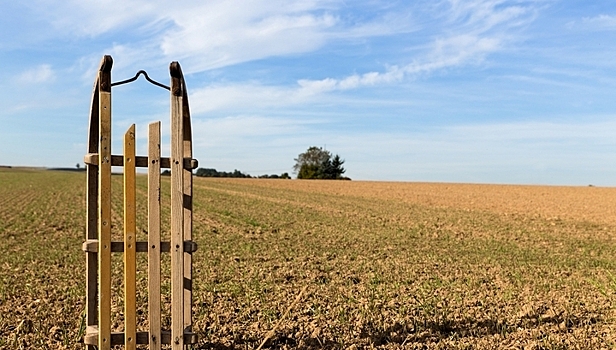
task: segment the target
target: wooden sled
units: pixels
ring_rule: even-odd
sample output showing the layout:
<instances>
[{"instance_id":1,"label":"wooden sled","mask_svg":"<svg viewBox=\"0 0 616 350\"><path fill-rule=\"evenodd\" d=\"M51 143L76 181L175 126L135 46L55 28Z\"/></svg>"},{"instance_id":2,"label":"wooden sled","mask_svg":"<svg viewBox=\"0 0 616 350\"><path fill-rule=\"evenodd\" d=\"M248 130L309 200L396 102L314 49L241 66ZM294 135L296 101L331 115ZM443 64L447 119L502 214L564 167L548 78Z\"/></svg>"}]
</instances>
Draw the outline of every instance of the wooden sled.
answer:
<instances>
[{"instance_id":1,"label":"wooden sled","mask_svg":"<svg viewBox=\"0 0 616 350\"><path fill-rule=\"evenodd\" d=\"M195 344L198 338L192 328L192 254L197 248L192 239L192 170L197 168L198 162L192 158L192 137L189 107L185 82L180 65L176 61L170 64L171 87L166 86L150 79L144 71L139 71L134 78L111 84L112 56L104 56L100 64L92 94L87 151L85 158L87 177L86 200L86 242L82 245L86 255L86 331L84 342L88 350L109 349L115 345L125 345L125 349L135 349L136 344L149 344L149 349L160 349L162 344L171 344L172 349L184 349L184 345ZM148 156L135 156L135 124L131 126L124 136L124 155L111 155L111 87L135 81L141 73L153 84L171 90L171 158L161 157L161 142L160 121L149 124ZM124 257L124 332L111 332L111 253L122 253ZM122 166L124 175L124 240L120 242L111 241L111 166ZM147 331L136 331L136 253L148 253L148 319L149 327ZM136 200L135 177L137 167L148 167L148 242L136 242ZM161 330L161 274L160 261L161 253L171 253L171 330ZM171 168L171 241L161 241L160 198L161 168Z\"/></svg>"}]
</instances>

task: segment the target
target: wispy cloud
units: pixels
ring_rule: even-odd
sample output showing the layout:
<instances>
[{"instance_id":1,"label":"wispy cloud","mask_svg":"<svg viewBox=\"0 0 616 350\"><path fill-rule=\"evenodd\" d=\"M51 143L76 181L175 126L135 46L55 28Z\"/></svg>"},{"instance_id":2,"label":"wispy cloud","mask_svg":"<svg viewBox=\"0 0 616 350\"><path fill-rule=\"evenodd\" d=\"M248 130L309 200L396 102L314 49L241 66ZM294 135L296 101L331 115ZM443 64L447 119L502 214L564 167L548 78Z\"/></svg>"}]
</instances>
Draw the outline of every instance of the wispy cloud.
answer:
<instances>
[{"instance_id":1,"label":"wispy cloud","mask_svg":"<svg viewBox=\"0 0 616 350\"><path fill-rule=\"evenodd\" d=\"M187 1L175 6L163 1L136 1L126 2L115 0L101 2L68 0L60 4L41 0L31 6L32 11L66 36L94 37L123 30L132 37L131 43L117 42L113 44L115 48L127 46L125 52L132 51L146 56L150 59L180 60L184 62L188 73L201 71L269 57L309 52L322 47L333 40L373 37L411 31L415 24L409 22L406 12L375 5L369 9L379 12L375 16L362 18L350 18L342 14L347 6L343 0L320 0L300 1L278 0L247 0L239 4L221 0L207 1ZM128 55L123 60L136 59L138 55Z\"/></svg>"},{"instance_id":2,"label":"wispy cloud","mask_svg":"<svg viewBox=\"0 0 616 350\"><path fill-rule=\"evenodd\" d=\"M56 75L54 71L50 65L46 64L44 64L31 68L21 73L17 78L20 83L25 84L34 84L45 83L50 82L54 80Z\"/></svg>"},{"instance_id":3,"label":"wispy cloud","mask_svg":"<svg viewBox=\"0 0 616 350\"><path fill-rule=\"evenodd\" d=\"M317 101L323 102L328 98L324 96L327 92L350 90L362 87L394 82L402 79L405 73L401 68L392 67L383 73L373 72L360 75L356 74L340 79L327 78L322 80L314 80L302 79L297 81L295 85L287 86L266 85L256 82L221 84L216 84L206 87L193 89L190 94L191 106L191 111L196 115L208 112L232 109L236 110L249 109L253 110L277 106L277 108L286 106L303 105Z\"/></svg>"},{"instance_id":4,"label":"wispy cloud","mask_svg":"<svg viewBox=\"0 0 616 350\"><path fill-rule=\"evenodd\" d=\"M582 21L584 25L589 26L596 29L607 29L612 30L616 29L616 15L611 15L602 14L594 17L584 17Z\"/></svg>"},{"instance_id":5,"label":"wispy cloud","mask_svg":"<svg viewBox=\"0 0 616 350\"><path fill-rule=\"evenodd\" d=\"M176 27L164 34L160 47L165 57L176 57L188 63L193 71L200 71L267 57L295 53L307 52L322 46L327 40L327 31L338 24L337 18L321 9L323 5L315 1L306 6L298 6L295 2L277 1L255 1L245 3L239 8L234 4L225 2L204 4L187 11L180 11L171 14ZM199 20L195 21L193 15L199 14Z\"/></svg>"},{"instance_id":6,"label":"wispy cloud","mask_svg":"<svg viewBox=\"0 0 616 350\"><path fill-rule=\"evenodd\" d=\"M422 31L426 18L436 21L441 31L422 33L433 40L419 57L409 57L407 65L398 63L399 71L361 73L345 78L338 78L333 89L344 89L400 79L400 72L426 71L480 61L487 55L504 47L515 36L509 30L531 22L541 1L522 2L501 0L445 1L430 5L379 5L372 3L359 5L368 15L348 15L346 2L339 0L290 1L286 0L246 0L240 5L220 0L204 2L188 1L179 6L172 6L162 1L133 1L128 3L117 0L101 2L69 0L59 4L41 0L30 7L61 32L72 35L93 37L120 30L129 30L131 42L115 42L108 49L120 56L126 65L154 60L181 60L186 68L186 73L203 71L270 57L312 52L336 40L351 40Z\"/></svg>"},{"instance_id":7,"label":"wispy cloud","mask_svg":"<svg viewBox=\"0 0 616 350\"><path fill-rule=\"evenodd\" d=\"M56 35L66 37L94 37L107 32L122 29L129 25L141 24L156 20L158 17L152 17L157 11L157 5L153 2L137 0L128 2L119 0L96 1L88 0L84 1L70 0L58 2L44 0L32 1L29 6L33 12L48 22L57 30Z\"/></svg>"},{"instance_id":8,"label":"wispy cloud","mask_svg":"<svg viewBox=\"0 0 616 350\"><path fill-rule=\"evenodd\" d=\"M484 33L491 29L495 29L501 26L508 27L518 26L529 22L533 17L538 7L545 2L541 1L532 1L524 2L500 0L448 0L445 6L450 8L444 13L450 23L475 33Z\"/></svg>"},{"instance_id":9,"label":"wispy cloud","mask_svg":"<svg viewBox=\"0 0 616 350\"><path fill-rule=\"evenodd\" d=\"M257 82L222 84L217 84L197 89L193 94L197 113L248 105L258 108L267 106L301 104L312 101L329 92L350 90L381 85L398 83L406 79L414 79L419 76L441 70L471 65L481 64L489 55L507 48L510 43L515 41L516 35L511 32L511 28L523 26L534 18L536 8L532 2L524 7L515 2L513 6L504 1L473 1L469 2L451 1L445 4L447 11L441 20L447 23L446 30L435 33L431 42L424 45L424 49L407 58L408 64L387 66L381 71L372 71L364 73L356 73L343 77L328 77L320 79L299 79L294 86L268 86Z\"/></svg>"},{"instance_id":10,"label":"wispy cloud","mask_svg":"<svg viewBox=\"0 0 616 350\"><path fill-rule=\"evenodd\" d=\"M404 76L407 67L400 69L397 65L389 68L384 72L372 72L361 74L356 74L340 79L327 78L320 80L310 80L304 79L297 81L301 92L305 95L312 95L324 92L336 90L346 90L353 89L365 86L369 86L400 81Z\"/></svg>"}]
</instances>

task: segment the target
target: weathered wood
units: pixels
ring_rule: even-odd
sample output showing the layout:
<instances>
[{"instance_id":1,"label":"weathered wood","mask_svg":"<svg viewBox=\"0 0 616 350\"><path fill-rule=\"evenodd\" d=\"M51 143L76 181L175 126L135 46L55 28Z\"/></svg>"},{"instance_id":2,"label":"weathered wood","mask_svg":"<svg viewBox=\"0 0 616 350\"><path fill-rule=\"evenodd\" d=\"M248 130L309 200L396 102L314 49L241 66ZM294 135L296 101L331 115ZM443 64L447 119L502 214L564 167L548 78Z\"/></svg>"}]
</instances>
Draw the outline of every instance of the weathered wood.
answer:
<instances>
[{"instance_id":1,"label":"weathered wood","mask_svg":"<svg viewBox=\"0 0 616 350\"><path fill-rule=\"evenodd\" d=\"M149 123L148 152L148 158L150 161L148 165L148 244L149 248L148 253L148 303L149 325L149 345L150 350L160 350L161 340L161 292L160 288L161 276L160 268L161 240L161 216L160 212L161 200L160 164L161 122Z\"/></svg>"},{"instance_id":2,"label":"weathered wood","mask_svg":"<svg viewBox=\"0 0 616 350\"><path fill-rule=\"evenodd\" d=\"M136 193L135 142L135 124L132 124L124 136L124 170L123 174L124 178L124 292L125 344L127 350L136 350L136 345L135 339L136 335L136 229Z\"/></svg>"},{"instance_id":3,"label":"weathered wood","mask_svg":"<svg viewBox=\"0 0 616 350\"><path fill-rule=\"evenodd\" d=\"M184 321L183 280L184 276L183 269L183 261L184 221L183 217L184 211L183 197L184 191L182 166L183 156L183 103L182 84L183 78L180 66L177 62L172 62L170 66L171 84L171 205L171 324L172 350L182 350L184 346L183 341Z\"/></svg>"},{"instance_id":4,"label":"weathered wood","mask_svg":"<svg viewBox=\"0 0 616 350\"><path fill-rule=\"evenodd\" d=\"M162 344L171 344L172 349L184 349L184 344L196 344L197 336L192 331L192 254L198 247L192 240L192 170L198 168L198 161L192 158L192 135L187 93L184 78L179 64L174 62L170 65L171 85L171 158L160 157L161 139L160 122L150 123L148 157L135 156L135 124L128 130L124 138L124 151L122 155L111 155L111 69L113 61L110 56L105 56L102 60L94 87L90 116L87 153L84 159L87 171L86 210L86 242L82 245L86 255L86 281L87 289L86 312L86 333L84 340L88 350L109 349L115 345L126 345L126 349L135 349L136 344L149 344L150 349L160 350ZM111 252L124 253L124 332L111 332ZM124 166L124 240L120 242L111 241L111 170L112 166ZM149 332L137 332L136 315L136 256L137 252L148 252L148 315ZM136 167L148 167L148 242L136 242ZM161 331L161 286L160 255L164 252L171 252L171 330ZM171 241L161 241L161 184L160 171L163 167L171 169Z\"/></svg>"},{"instance_id":5,"label":"weathered wood","mask_svg":"<svg viewBox=\"0 0 616 350\"><path fill-rule=\"evenodd\" d=\"M99 243L97 239L87 240L87 241L83 243L82 248L84 252L94 253L98 253L98 247ZM111 241L111 253L124 253L124 241ZM149 242L136 242L136 253L144 253L149 252ZM198 247L196 243L191 241L184 241L184 251L187 252L193 253L197 251ZM163 241L159 243L160 245L160 253L169 253L170 251L171 243L168 241Z\"/></svg>"},{"instance_id":6,"label":"weathered wood","mask_svg":"<svg viewBox=\"0 0 616 350\"><path fill-rule=\"evenodd\" d=\"M149 162L148 157L144 156L136 156L135 163L136 167L146 168L149 167ZM89 164L98 165L98 153L89 153L84 156L84 163ZM183 161L183 165L185 169L194 169L198 168L198 160L189 158L185 158ZM119 155L112 155L111 162L111 166L124 166L123 156ZM166 157L160 157L160 168L168 169L171 168L170 158Z\"/></svg>"},{"instance_id":7,"label":"weathered wood","mask_svg":"<svg viewBox=\"0 0 616 350\"><path fill-rule=\"evenodd\" d=\"M86 164L86 240L93 239L97 239L98 235L97 217L98 211L98 160L93 164ZM86 326L92 326L97 325L98 315L98 302L97 298L98 286L98 256L97 252L88 252L86 255ZM94 85L92 95L90 111L87 153L98 153L99 139L99 81L97 75ZM97 344L87 345L87 350L94 350Z\"/></svg>"},{"instance_id":8,"label":"weathered wood","mask_svg":"<svg viewBox=\"0 0 616 350\"><path fill-rule=\"evenodd\" d=\"M98 206L99 266L99 311L98 324L100 335L98 341L98 349L107 350L111 347L111 252L111 146L111 73L112 60L110 56L104 56L99 72L99 156L98 169L99 167Z\"/></svg>"},{"instance_id":9,"label":"weathered wood","mask_svg":"<svg viewBox=\"0 0 616 350\"><path fill-rule=\"evenodd\" d=\"M87 345L96 345L98 342L98 328L95 326L91 326L86 328L86 334L84 338L84 343ZM149 332L136 332L136 343L140 345L146 344L150 344L150 349L152 344L149 341ZM111 335L111 344L112 346L124 344L124 333L120 332L113 332ZM185 332L183 335L184 344L196 344L198 340L197 334L190 332ZM171 344L171 332L166 330L161 331L161 344Z\"/></svg>"},{"instance_id":10,"label":"weathered wood","mask_svg":"<svg viewBox=\"0 0 616 350\"><path fill-rule=\"evenodd\" d=\"M192 303L193 299L192 278L192 251L184 251L184 331L192 331ZM183 217L184 223L184 240L192 240L192 233L193 187L193 177L192 170L184 167L183 171L184 201L184 213ZM185 81L182 76L182 95L183 149L183 155L184 159L192 159L193 155L192 150L192 137L191 118Z\"/></svg>"}]
</instances>

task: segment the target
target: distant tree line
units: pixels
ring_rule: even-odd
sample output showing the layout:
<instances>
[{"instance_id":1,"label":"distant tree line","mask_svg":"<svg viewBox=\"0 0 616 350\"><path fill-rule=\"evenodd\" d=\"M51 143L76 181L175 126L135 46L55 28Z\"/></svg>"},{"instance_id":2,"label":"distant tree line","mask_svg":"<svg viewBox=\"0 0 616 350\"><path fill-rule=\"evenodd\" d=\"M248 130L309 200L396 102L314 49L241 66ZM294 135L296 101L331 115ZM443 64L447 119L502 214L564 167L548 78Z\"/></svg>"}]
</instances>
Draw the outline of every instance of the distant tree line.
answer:
<instances>
[{"instance_id":1,"label":"distant tree line","mask_svg":"<svg viewBox=\"0 0 616 350\"><path fill-rule=\"evenodd\" d=\"M212 168L198 168L195 176L204 177L215 177L238 178L248 178L252 177L248 174L245 174L240 171L236 169L232 172L218 171Z\"/></svg>"},{"instance_id":2,"label":"distant tree line","mask_svg":"<svg viewBox=\"0 0 616 350\"><path fill-rule=\"evenodd\" d=\"M299 154L298 158L294 159L296 163L294 166L294 170L297 174L297 179L336 179L351 180L347 177L342 176L347 170L342 166L345 162L338 154L334 155L320 147L312 146L306 152Z\"/></svg>"},{"instance_id":3,"label":"distant tree line","mask_svg":"<svg viewBox=\"0 0 616 350\"><path fill-rule=\"evenodd\" d=\"M268 175L270 174L259 175L258 178L275 179L291 179L291 178L288 173L285 172L280 175L274 174Z\"/></svg>"},{"instance_id":4,"label":"distant tree line","mask_svg":"<svg viewBox=\"0 0 616 350\"><path fill-rule=\"evenodd\" d=\"M270 175L266 174L254 177L248 174L243 173L237 169L232 172L218 171L213 168L198 168L195 175L199 177L209 177L232 178L258 178L281 179L290 179L289 173L283 173L280 175L274 174Z\"/></svg>"}]
</instances>

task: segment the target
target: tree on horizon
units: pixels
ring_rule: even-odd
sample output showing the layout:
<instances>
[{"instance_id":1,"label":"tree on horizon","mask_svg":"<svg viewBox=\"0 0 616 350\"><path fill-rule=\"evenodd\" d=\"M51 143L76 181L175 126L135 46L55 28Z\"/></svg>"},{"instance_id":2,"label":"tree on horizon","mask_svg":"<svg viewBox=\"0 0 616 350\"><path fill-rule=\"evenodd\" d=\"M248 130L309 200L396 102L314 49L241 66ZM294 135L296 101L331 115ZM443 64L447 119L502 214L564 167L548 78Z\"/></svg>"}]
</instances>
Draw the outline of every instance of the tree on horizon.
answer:
<instances>
[{"instance_id":1,"label":"tree on horizon","mask_svg":"<svg viewBox=\"0 0 616 350\"><path fill-rule=\"evenodd\" d=\"M347 170L342 166L345 161L337 154L334 156L328 151L320 147L313 146L308 148L306 152L300 153L298 157L294 159L296 163L293 168L297 176L298 179L347 179L342 176Z\"/></svg>"}]
</instances>

